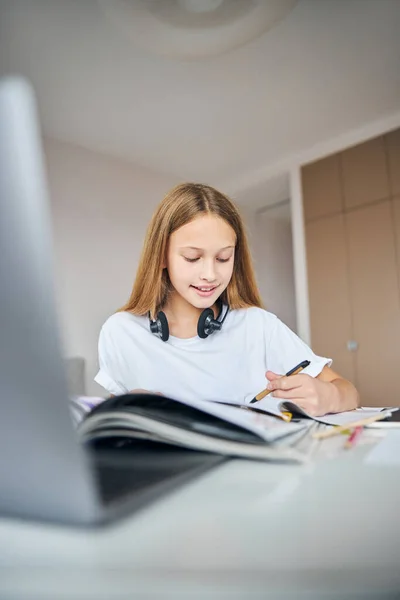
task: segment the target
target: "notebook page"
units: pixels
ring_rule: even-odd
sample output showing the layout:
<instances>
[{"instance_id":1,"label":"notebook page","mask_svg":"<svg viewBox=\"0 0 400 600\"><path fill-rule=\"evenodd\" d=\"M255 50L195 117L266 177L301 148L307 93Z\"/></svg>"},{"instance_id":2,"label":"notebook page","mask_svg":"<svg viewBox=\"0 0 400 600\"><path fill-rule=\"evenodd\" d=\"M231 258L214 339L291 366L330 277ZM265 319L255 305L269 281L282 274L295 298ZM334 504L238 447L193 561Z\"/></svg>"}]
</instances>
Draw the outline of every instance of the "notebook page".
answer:
<instances>
[{"instance_id":1,"label":"notebook page","mask_svg":"<svg viewBox=\"0 0 400 600\"><path fill-rule=\"evenodd\" d=\"M322 417L311 417L315 420L328 425L342 425L354 422L371 417L375 417L377 415L377 411L375 410L370 411L366 410L361 411L356 409L357 410L347 411L343 412L334 414L329 414Z\"/></svg>"},{"instance_id":2,"label":"notebook page","mask_svg":"<svg viewBox=\"0 0 400 600\"><path fill-rule=\"evenodd\" d=\"M282 406L282 400L274 398L271 394L269 396L261 400L251 404L247 402L238 402L230 400L222 402L218 401L217 404L238 406L242 407L246 407L259 410L260 411L265 411L267 414L281 417L282 410L286 410Z\"/></svg>"},{"instance_id":3,"label":"notebook page","mask_svg":"<svg viewBox=\"0 0 400 600\"><path fill-rule=\"evenodd\" d=\"M370 409L364 408L316 417L312 416L295 403L276 398L270 395L252 405L252 406L260 410L264 410L271 414L281 415L281 411L288 411L297 416L302 417L309 418L321 423L329 425L341 425L357 421L361 419L372 417L377 414L377 408L374 407Z\"/></svg>"},{"instance_id":4,"label":"notebook page","mask_svg":"<svg viewBox=\"0 0 400 600\"><path fill-rule=\"evenodd\" d=\"M250 405L250 406L259 410L264 410L268 413L274 415L281 416L282 410L286 410L282 406L282 399L276 398L271 394L266 397Z\"/></svg>"},{"instance_id":5,"label":"notebook page","mask_svg":"<svg viewBox=\"0 0 400 600\"><path fill-rule=\"evenodd\" d=\"M305 423L287 423L270 416L246 410L242 410L236 406L227 406L221 403L199 400L185 400L181 399L177 402L200 409L207 413L223 419L227 421L240 426L258 435L267 442L273 442L278 439L295 432L305 427Z\"/></svg>"}]
</instances>

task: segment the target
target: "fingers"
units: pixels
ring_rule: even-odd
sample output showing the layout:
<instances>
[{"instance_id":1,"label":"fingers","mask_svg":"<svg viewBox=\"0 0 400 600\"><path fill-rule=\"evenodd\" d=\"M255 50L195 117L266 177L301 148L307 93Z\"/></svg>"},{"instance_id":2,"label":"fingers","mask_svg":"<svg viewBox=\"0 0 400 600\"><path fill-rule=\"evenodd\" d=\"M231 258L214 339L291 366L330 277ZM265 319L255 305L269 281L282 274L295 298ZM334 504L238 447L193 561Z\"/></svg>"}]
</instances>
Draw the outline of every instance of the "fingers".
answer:
<instances>
[{"instance_id":1,"label":"fingers","mask_svg":"<svg viewBox=\"0 0 400 600\"><path fill-rule=\"evenodd\" d=\"M274 381L277 379L282 377L282 375L278 374L275 373L271 371L267 371L265 374L266 378L270 381Z\"/></svg>"},{"instance_id":2,"label":"fingers","mask_svg":"<svg viewBox=\"0 0 400 600\"><path fill-rule=\"evenodd\" d=\"M322 415L326 412L321 408L317 397L309 398L301 398L296 395L296 390L284 391L278 390L273 392L273 396L283 401L287 400L304 410L307 414L314 417Z\"/></svg>"},{"instance_id":3,"label":"fingers","mask_svg":"<svg viewBox=\"0 0 400 600\"><path fill-rule=\"evenodd\" d=\"M310 387L311 388L304 391L309 393L312 389L307 375L295 375L289 377L283 376L269 381L267 388L272 391L279 390L283 390L285 391L298 388L306 388ZM300 395L302 398L305 394L301 393Z\"/></svg>"},{"instance_id":4,"label":"fingers","mask_svg":"<svg viewBox=\"0 0 400 600\"><path fill-rule=\"evenodd\" d=\"M293 403L305 411L309 416L315 417L325 415L327 411L324 408L319 399L316 395L310 397L304 398L297 397L290 395L290 397L287 397L288 392L282 392L278 391L274 392L274 396L280 398L284 403L285 399ZM276 395L279 394L279 396ZM285 394L285 396L282 395Z\"/></svg>"},{"instance_id":5,"label":"fingers","mask_svg":"<svg viewBox=\"0 0 400 600\"><path fill-rule=\"evenodd\" d=\"M305 411L309 415L313 417L320 416L326 413L320 408L317 398L313 400L301 398L290 398L291 403L292 402Z\"/></svg>"},{"instance_id":6,"label":"fingers","mask_svg":"<svg viewBox=\"0 0 400 600\"><path fill-rule=\"evenodd\" d=\"M128 392L131 394L149 394L158 395L162 396L163 394L160 392L151 391L143 389L135 389Z\"/></svg>"},{"instance_id":7,"label":"fingers","mask_svg":"<svg viewBox=\"0 0 400 600\"><path fill-rule=\"evenodd\" d=\"M325 412L319 405L317 398L313 400L309 400L302 398L304 399L290 400L295 403L305 411L309 415L314 417L323 415Z\"/></svg>"},{"instance_id":8,"label":"fingers","mask_svg":"<svg viewBox=\"0 0 400 600\"><path fill-rule=\"evenodd\" d=\"M289 400L299 406L313 417L325 413L320 403L316 387L315 379L305 374L299 374L288 377L285 376L271 380L267 386L272 392L274 397L283 400Z\"/></svg>"},{"instance_id":9,"label":"fingers","mask_svg":"<svg viewBox=\"0 0 400 600\"><path fill-rule=\"evenodd\" d=\"M293 389L287 390L275 389L272 393L275 398L291 400L292 401L297 401L299 398L301 390L300 391L298 387ZM303 403L305 401L305 397L300 397L300 399Z\"/></svg>"},{"instance_id":10,"label":"fingers","mask_svg":"<svg viewBox=\"0 0 400 600\"><path fill-rule=\"evenodd\" d=\"M323 386L329 385L328 383L319 381L318 379L306 374L301 374L290 376L276 376L275 373L267 371L267 376L269 380L267 387L272 393L274 397L283 400L288 400L298 405L311 416L320 416L329 412L329 405L326 399L326 390Z\"/></svg>"}]
</instances>

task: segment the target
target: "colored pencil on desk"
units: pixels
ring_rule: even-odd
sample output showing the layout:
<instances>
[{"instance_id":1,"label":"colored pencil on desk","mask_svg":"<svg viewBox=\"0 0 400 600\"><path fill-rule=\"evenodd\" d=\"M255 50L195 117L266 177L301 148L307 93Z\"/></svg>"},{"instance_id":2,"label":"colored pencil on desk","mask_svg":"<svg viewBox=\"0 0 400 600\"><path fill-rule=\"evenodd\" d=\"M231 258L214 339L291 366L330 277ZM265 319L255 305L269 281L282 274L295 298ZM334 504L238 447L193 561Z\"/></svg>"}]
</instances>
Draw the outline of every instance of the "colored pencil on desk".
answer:
<instances>
[{"instance_id":1,"label":"colored pencil on desk","mask_svg":"<svg viewBox=\"0 0 400 600\"><path fill-rule=\"evenodd\" d=\"M344 449L349 449L355 446L357 442L361 436L363 431L363 427L361 426L357 426L348 438L344 445Z\"/></svg>"},{"instance_id":2,"label":"colored pencil on desk","mask_svg":"<svg viewBox=\"0 0 400 600\"><path fill-rule=\"evenodd\" d=\"M352 430L359 426L364 426L383 419L390 415L390 412L385 411L373 416L344 424L339 426L335 426L330 429L320 432L313 434L314 439L323 439L331 437L340 434L347 429Z\"/></svg>"}]
</instances>

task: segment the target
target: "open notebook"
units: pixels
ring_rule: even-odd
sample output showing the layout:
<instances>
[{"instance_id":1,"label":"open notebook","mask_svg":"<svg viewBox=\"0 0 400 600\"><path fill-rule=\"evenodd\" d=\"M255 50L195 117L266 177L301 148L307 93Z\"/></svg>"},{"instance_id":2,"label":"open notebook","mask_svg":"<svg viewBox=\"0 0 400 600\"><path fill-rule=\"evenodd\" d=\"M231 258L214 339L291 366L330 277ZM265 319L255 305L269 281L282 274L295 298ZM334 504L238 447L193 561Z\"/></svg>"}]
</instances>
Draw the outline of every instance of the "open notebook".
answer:
<instances>
[{"instance_id":1,"label":"open notebook","mask_svg":"<svg viewBox=\"0 0 400 600\"><path fill-rule=\"evenodd\" d=\"M310 419L328 425L342 425L377 415L377 411L390 410L386 408L360 408L350 411L348 411L316 417L309 414L299 406L293 402L276 398L271 394L261 400L250 405L227 401L223 404L246 407L249 411L253 410L263 413L277 416L285 420L285 412L291 413L293 419L297 420L304 419Z\"/></svg>"},{"instance_id":2,"label":"open notebook","mask_svg":"<svg viewBox=\"0 0 400 600\"><path fill-rule=\"evenodd\" d=\"M122 444L129 444L129 440L144 439L230 456L266 460L303 462L306 458L291 446L291 440L295 438L300 431L307 431L310 422L289 423L270 415L251 410L241 410L236 406L229 406L207 401L179 400L151 394L128 394L103 400L76 398L70 402L79 435L84 442L89 444L106 443L114 447Z\"/></svg>"}]
</instances>

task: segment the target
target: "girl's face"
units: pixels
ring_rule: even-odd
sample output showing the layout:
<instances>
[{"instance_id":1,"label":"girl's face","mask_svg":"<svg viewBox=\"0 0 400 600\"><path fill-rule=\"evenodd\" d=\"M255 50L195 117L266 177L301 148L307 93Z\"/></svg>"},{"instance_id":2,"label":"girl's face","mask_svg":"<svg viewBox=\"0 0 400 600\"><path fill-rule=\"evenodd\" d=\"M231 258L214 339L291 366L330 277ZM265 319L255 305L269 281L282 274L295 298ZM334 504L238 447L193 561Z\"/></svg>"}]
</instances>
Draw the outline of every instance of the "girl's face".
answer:
<instances>
[{"instance_id":1,"label":"girl's face","mask_svg":"<svg viewBox=\"0 0 400 600\"><path fill-rule=\"evenodd\" d=\"M197 218L177 230L170 236L167 253L166 265L171 283L178 294L189 303L197 308L202 309L212 306L228 285L232 275L234 264L234 255L236 240L235 234L231 226L221 218L213 215L205 215Z\"/></svg>"}]
</instances>

